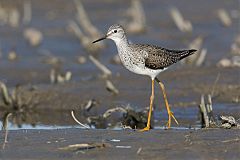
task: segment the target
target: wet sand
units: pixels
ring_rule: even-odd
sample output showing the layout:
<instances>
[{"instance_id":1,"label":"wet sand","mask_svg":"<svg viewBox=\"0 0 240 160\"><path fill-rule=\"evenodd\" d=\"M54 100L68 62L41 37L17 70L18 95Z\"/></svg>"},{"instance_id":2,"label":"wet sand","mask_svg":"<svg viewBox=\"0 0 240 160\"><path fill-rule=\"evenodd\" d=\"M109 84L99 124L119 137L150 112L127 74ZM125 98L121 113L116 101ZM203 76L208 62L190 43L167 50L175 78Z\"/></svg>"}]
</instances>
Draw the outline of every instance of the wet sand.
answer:
<instances>
[{"instance_id":1,"label":"wet sand","mask_svg":"<svg viewBox=\"0 0 240 160\"><path fill-rule=\"evenodd\" d=\"M142 133L137 131L125 130L115 131L117 130L93 130L71 129L62 129L58 130L27 130L9 131L9 141L6 146L5 150L0 150L0 155L1 159L63 159L101 159L105 160L112 159L180 159L188 160L193 159L203 159L207 160L216 159L227 159L231 160L238 159L240 155L239 151L240 147L240 130L210 129L204 130L152 130L149 132ZM61 150L58 148L66 147L69 145L84 143L96 143L105 144L106 147L81 150Z\"/></svg>"}]
</instances>

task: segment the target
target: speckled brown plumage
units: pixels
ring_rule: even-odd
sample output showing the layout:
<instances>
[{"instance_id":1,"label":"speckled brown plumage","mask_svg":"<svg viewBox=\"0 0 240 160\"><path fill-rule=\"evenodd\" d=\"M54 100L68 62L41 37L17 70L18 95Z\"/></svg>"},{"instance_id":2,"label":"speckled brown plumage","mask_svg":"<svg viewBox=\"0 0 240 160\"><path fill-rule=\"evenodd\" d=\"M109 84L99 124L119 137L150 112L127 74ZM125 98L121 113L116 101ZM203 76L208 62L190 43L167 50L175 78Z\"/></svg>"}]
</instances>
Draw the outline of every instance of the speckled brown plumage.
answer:
<instances>
[{"instance_id":1,"label":"speckled brown plumage","mask_svg":"<svg viewBox=\"0 0 240 160\"><path fill-rule=\"evenodd\" d=\"M129 46L132 48L134 48L135 52L140 52L145 51L147 54L145 58L145 66L151 69L157 70L158 69L163 69L173 64L190 55L197 51L195 50L171 50L167 49L152 45L142 44L133 44Z\"/></svg>"},{"instance_id":2,"label":"speckled brown plumage","mask_svg":"<svg viewBox=\"0 0 240 160\"><path fill-rule=\"evenodd\" d=\"M117 24L110 26L106 36L95 41L94 42L94 43L104 39L107 38L112 39L115 43L117 47L119 55L123 65L130 71L135 73L138 74L147 75L151 77L153 79L161 72L166 69L173 64L190 55L194 53L197 50L171 50L160 47L154 45L142 44L132 44L128 42L125 32L122 26Z\"/></svg>"}]
</instances>

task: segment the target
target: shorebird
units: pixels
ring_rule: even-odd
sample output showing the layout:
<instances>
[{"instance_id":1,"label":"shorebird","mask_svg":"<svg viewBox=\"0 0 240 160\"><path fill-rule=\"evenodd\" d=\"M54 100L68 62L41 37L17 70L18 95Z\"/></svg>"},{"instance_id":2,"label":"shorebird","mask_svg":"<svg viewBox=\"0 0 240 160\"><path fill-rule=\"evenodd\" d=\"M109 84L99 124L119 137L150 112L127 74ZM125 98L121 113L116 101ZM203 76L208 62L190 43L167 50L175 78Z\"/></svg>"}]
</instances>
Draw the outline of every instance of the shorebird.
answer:
<instances>
[{"instance_id":1,"label":"shorebird","mask_svg":"<svg viewBox=\"0 0 240 160\"><path fill-rule=\"evenodd\" d=\"M128 70L137 74L150 76L152 83L152 90L150 98L150 104L148 114L147 126L141 131L146 131L150 130L151 117L153 105L154 97L154 83L155 79L158 82L163 93L163 96L167 110L168 114L168 118L167 127L170 128L171 124L172 117L178 125L178 122L170 108L167 97L164 85L156 76L163 71L173 64L188 56L192 54L197 51L195 49L187 50L173 50L167 49L153 45L143 44L133 44L129 43L125 32L122 26L118 24L113 24L108 30L106 35L99 39L94 41L93 43L106 39L110 39L114 41L117 47L118 53L122 63Z\"/></svg>"}]
</instances>

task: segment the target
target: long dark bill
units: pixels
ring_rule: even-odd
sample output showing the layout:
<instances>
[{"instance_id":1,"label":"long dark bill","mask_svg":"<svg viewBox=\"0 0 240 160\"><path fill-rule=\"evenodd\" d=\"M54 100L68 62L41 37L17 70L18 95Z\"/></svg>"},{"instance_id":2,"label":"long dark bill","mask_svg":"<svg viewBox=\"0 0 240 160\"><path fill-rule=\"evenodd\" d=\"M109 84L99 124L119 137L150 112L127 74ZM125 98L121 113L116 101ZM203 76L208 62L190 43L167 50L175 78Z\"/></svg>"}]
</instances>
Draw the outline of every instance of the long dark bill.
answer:
<instances>
[{"instance_id":1,"label":"long dark bill","mask_svg":"<svg viewBox=\"0 0 240 160\"><path fill-rule=\"evenodd\" d=\"M105 36L101 38L92 42L93 43L99 42L100 41L106 39L107 36Z\"/></svg>"}]
</instances>

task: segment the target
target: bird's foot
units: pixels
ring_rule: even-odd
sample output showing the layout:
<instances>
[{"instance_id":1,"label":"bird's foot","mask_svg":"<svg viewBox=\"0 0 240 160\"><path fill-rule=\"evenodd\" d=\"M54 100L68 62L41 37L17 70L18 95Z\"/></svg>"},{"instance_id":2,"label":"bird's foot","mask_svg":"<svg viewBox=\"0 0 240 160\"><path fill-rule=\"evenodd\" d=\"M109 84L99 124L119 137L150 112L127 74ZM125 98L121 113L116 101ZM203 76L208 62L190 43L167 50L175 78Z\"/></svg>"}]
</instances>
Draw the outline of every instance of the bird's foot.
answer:
<instances>
[{"instance_id":1,"label":"bird's foot","mask_svg":"<svg viewBox=\"0 0 240 160\"><path fill-rule=\"evenodd\" d=\"M169 128L171 127L171 118L173 118L176 124L179 125L179 124L173 113L173 112L170 111L168 114L168 121L166 125L168 129Z\"/></svg>"},{"instance_id":2,"label":"bird's foot","mask_svg":"<svg viewBox=\"0 0 240 160\"><path fill-rule=\"evenodd\" d=\"M143 132L151 130L150 129L150 127L146 127L140 130L138 131Z\"/></svg>"}]
</instances>

